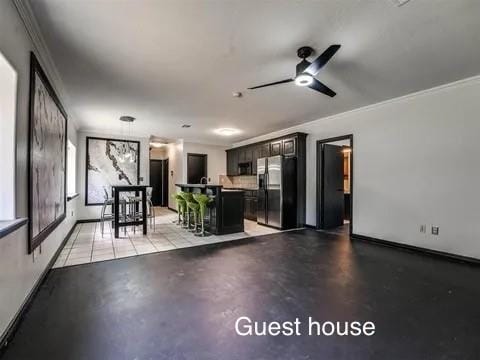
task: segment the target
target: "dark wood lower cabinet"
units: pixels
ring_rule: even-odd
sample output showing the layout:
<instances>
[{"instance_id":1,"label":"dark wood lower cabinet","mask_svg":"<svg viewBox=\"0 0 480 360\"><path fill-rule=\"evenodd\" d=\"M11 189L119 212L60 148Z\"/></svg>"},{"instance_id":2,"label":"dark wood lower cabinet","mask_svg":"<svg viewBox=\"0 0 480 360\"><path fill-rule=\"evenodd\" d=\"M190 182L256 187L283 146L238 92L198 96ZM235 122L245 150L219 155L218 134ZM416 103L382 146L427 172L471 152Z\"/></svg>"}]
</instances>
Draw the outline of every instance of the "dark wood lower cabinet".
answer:
<instances>
[{"instance_id":1,"label":"dark wood lower cabinet","mask_svg":"<svg viewBox=\"0 0 480 360\"><path fill-rule=\"evenodd\" d=\"M222 193L222 230L223 234L235 233L244 231L244 225L242 217L242 213L244 213L244 191L226 191Z\"/></svg>"},{"instance_id":2,"label":"dark wood lower cabinet","mask_svg":"<svg viewBox=\"0 0 480 360\"><path fill-rule=\"evenodd\" d=\"M250 220L257 221L257 198L249 197L245 197L245 201L244 218Z\"/></svg>"},{"instance_id":3,"label":"dark wood lower cabinet","mask_svg":"<svg viewBox=\"0 0 480 360\"><path fill-rule=\"evenodd\" d=\"M246 190L245 194L246 193L244 200L244 218L248 219L249 220L256 221L257 219L257 205L256 190L255 192L251 192L253 194L249 194L250 192Z\"/></svg>"}]
</instances>

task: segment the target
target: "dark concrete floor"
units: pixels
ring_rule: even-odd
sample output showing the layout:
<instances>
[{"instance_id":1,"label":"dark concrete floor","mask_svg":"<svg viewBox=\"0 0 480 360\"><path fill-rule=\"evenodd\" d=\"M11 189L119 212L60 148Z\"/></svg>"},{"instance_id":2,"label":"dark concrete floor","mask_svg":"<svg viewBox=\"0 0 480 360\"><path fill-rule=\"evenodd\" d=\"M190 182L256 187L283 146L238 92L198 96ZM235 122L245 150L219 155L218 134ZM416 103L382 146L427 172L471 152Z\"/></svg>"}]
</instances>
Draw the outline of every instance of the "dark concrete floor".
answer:
<instances>
[{"instance_id":1,"label":"dark concrete floor","mask_svg":"<svg viewBox=\"0 0 480 360\"><path fill-rule=\"evenodd\" d=\"M119 359L368 359L478 359L480 355L480 268L362 242L351 242L345 237L307 230L302 230L218 244L58 269L51 271L1 360L40 359ZM310 315L317 320L374 321L377 331L373 337L283 337L241 337L234 334L234 320L243 315L262 321L305 319Z\"/></svg>"}]
</instances>

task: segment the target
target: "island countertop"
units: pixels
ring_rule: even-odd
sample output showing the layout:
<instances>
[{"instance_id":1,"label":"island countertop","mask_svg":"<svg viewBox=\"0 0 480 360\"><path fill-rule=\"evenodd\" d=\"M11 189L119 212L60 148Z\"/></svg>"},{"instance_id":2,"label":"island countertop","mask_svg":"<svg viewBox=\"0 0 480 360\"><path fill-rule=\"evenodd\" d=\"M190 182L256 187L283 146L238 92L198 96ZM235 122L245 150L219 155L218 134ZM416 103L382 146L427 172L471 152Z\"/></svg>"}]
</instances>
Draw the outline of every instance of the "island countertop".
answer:
<instances>
[{"instance_id":1,"label":"island countertop","mask_svg":"<svg viewBox=\"0 0 480 360\"><path fill-rule=\"evenodd\" d=\"M176 186L183 188L198 188L202 189L209 188L222 188L223 186L224 185L210 184L191 184L177 183Z\"/></svg>"}]
</instances>

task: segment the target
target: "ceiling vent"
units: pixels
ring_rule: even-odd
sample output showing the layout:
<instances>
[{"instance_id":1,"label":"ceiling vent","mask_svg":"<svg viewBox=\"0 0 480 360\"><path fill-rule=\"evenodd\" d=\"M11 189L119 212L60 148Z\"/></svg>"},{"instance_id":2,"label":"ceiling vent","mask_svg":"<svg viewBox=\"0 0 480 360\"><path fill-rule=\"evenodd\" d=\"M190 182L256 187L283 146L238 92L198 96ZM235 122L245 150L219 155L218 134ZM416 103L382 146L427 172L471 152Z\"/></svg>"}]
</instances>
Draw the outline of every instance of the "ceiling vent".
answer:
<instances>
[{"instance_id":1,"label":"ceiling vent","mask_svg":"<svg viewBox=\"0 0 480 360\"><path fill-rule=\"evenodd\" d=\"M411 0L390 0L395 6L400 7L404 5Z\"/></svg>"}]
</instances>

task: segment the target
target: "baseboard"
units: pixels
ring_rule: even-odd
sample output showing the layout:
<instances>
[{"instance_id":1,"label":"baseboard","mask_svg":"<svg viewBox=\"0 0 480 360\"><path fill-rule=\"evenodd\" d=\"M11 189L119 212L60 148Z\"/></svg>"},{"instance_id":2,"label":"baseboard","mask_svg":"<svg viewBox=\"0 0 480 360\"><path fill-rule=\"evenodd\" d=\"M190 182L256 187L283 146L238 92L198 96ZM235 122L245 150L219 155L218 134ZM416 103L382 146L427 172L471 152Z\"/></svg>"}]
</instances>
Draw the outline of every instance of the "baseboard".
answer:
<instances>
[{"instance_id":1,"label":"baseboard","mask_svg":"<svg viewBox=\"0 0 480 360\"><path fill-rule=\"evenodd\" d=\"M83 220L78 220L77 223L86 223L99 222L102 220L100 219L81 219Z\"/></svg>"},{"instance_id":2,"label":"baseboard","mask_svg":"<svg viewBox=\"0 0 480 360\"><path fill-rule=\"evenodd\" d=\"M45 280L48 273L54 265L64 246L73 232L78 221L76 221L63 240L59 247L50 261L35 284L33 288L32 288L14 317L9 324L4 332L0 338L0 356L1 356L10 339L12 338L16 331L21 320L31 304L31 303L39 289Z\"/></svg>"},{"instance_id":3,"label":"baseboard","mask_svg":"<svg viewBox=\"0 0 480 360\"><path fill-rule=\"evenodd\" d=\"M420 253L426 255L445 259L457 262L467 263L473 265L480 265L480 259L439 251L407 244L404 244L390 241L357 234L352 234L350 238L355 239L362 241L365 241L385 246L392 247L413 252Z\"/></svg>"},{"instance_id":4,"label":"baseboard","mask_svg":"<svg viewBox=\"0 0 480 360\"><path fill-rule=\"evenodd\" d=\"M167 208L170 210L175 212L179 212L177 210L170 207Z\"/></svg>"},{"instance_id":5,"label":"baseboard","mask_svg":"<svg viewBox=\"0 0 480 360\"><path fill-rule=\"evenodd\" d=\"M303 228L304 227L310 229L316 230L316 226L307 224L304 224Z\"/></svg>"}]
</instances>

